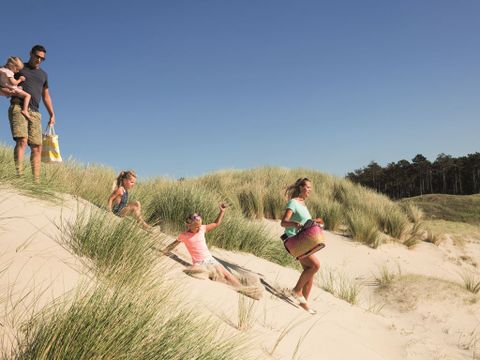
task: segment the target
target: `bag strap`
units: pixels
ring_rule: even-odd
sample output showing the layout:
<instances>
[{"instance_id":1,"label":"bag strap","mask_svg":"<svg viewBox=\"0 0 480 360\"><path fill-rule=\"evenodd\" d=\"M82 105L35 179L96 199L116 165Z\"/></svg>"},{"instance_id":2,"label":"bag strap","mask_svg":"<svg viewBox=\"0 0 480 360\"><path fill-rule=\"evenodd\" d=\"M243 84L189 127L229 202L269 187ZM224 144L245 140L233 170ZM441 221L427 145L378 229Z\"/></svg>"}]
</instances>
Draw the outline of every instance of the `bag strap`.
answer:
<instances>
[{"instance_id":1,"label":"bag strap","mask_svg":"<svg viewBox=\"0 0 480 360\"><path fill-rule=\"evenodd\" d=\"M47 125L45 130L44 135L49 136L54 136L56 135L54 127L54 125Z\"/></svg>"},{"instance_id":2,"label":"bag strap","mask_svg":"<svg viewBox=\"0 0 480 360\"><path fill-rule=\"evenodd\" d=\"M311 219L307 220L301 229L297 231L297 235L306 230L314 226L319 226L316 222Z\"/></svg>"}]
</instances>

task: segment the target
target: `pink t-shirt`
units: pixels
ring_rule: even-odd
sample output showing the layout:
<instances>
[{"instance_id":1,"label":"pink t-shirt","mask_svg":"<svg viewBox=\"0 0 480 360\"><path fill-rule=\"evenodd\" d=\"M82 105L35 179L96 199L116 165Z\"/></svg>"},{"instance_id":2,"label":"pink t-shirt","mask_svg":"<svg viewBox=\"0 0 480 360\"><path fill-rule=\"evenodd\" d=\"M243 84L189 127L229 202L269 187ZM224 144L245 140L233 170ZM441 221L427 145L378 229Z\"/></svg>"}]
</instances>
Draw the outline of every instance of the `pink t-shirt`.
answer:
<instances>
[{"instance_id":1,"label":"pink t-shirt","mask_svg":"<svg viewBox=\"0 0 480 360\"><path fill-rule=\"evenodd\" d=\"M206 225L202 225L200 228L198 233L194 233L187 231L182 233L178 236L177 241L183 242L191 256L193 264L200 262L207 258L211 256L206 243L205 232L206 234Z\"/></svg>"},{"instance_id":2,"label":"pink t-shirt","mask_svg":"<svg viewBox=\"0 0 480 360\"><path fill-rule=\"evenodd\" d=\"M14 77L14 73L11 70L4 67L0 67L0 87L16 88L15 87L15 86L10 83L8 79Z\"/></svg>"}]
</instances>

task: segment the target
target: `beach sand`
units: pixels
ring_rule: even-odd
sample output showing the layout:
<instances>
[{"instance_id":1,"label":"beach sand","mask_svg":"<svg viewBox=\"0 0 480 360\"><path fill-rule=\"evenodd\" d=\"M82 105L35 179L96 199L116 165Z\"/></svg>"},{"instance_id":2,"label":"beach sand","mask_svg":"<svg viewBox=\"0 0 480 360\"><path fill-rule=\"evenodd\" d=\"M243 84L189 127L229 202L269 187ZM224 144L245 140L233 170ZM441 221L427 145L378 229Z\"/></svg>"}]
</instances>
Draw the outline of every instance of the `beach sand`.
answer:
<instances>
[{"instance_id":1,"label":"beach sand","mask_svg":"<svg viewBox=\"0 0 480 360\"><path fill-rule=\"evenodd\" d=\"M180 292L176 297L176 301L220 322L228 335L244 334L248 338L250 358L263 359L471 359L480 358L480 310L479 297L465 290L461 275L468 271L477 275L480 262L480 243L472 240L460 248L448 239L438 246L423 242L410 249L400 244L387 243L375 250L337 234L325 232L327 247L316 254L321 261L323 274L329 274L339 285L342 278L347 287L355 285L359 290L356 303L352 304L322 289L320 275L310 297L311 307L319 312L312 316L285 297L285 290L293 287L299 275L298 270L282 267L249 254L213 249L212 254L235 274L245 277L250 283L260 285L264 293L259 301L244 297L225 284L208 280L200 280L184 274L185 264L191 260L183 246L179 246L172 257L159 256L160 266L168 269L166 278L179 286ZM21 322L55 300L76 289L79 284L93 282L93 277L83 261L59 244L61 224L73 220L79 208L89 207L88 203L68 195L61 195L61 201L54 203L26 196L9 187L1 187L0 192L0 279L2 310L0 314L0 337L4 349L10 347ZM382 270L399 278L384 288L379 287L378 279ZM264 220L265 224L276 237L283 232L278 221ZM251 308L246 320L240 322L239 309Z\"/></svg>"}]
</instances>

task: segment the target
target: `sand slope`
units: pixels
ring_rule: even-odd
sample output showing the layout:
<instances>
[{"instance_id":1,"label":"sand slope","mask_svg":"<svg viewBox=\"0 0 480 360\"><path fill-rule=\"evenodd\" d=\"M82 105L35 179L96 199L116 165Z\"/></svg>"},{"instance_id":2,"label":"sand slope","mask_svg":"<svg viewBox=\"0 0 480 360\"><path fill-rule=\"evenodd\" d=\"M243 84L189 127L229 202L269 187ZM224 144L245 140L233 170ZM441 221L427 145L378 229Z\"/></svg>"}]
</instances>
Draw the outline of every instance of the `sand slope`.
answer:
<instances>
[{"instance_id":1,"label":"sand slope","mask_svg":"<svg viewBox=\"0 0 480 360\"><path fill-rule=\"evenodd\" d=\"M1 333L1 339L3 346L9 346L14 331L26 319L59 297L72 290L82 281L88 281L91 277L76 256L60 246L57 241L60 235L59 227L62 221L71 221L75 216L79 202L71 196L64 195L54 203L25 196L10 188L1 187L0 192L0 290L2 295L0 299L2 307L0 313Z\"/></svg>"},{"instance_id":2,"label":"sand slope","mask_svg":"<svg viewBox=\"0 0 480 360\"><path fill-rule=\"evenodd\" d=\"M185 266L177 259L190 260L182 245L175 252L178 258L166 258L164 264L169 268L167 277L182 289L177 302L193 307L204 315L219 319L224 324L226 336L243 333L249 338L252 358L293 359L479 359L480 347L477 343L480 308L477 297L451 282L462 284L460 274L465 271L476 271L475 264L480 263L480 244L471 241L463 248L458 248L448 241L439 246L423 243L412 249L396 244L387 244L373 250L344 237L326 232L327 247L318 253L323 269L337 278L343 277L361 288L356 305L351 305L316 286L312 291L311 304L318 312L316 316L309 315L282 295L282 289L291 288L299 276L296 270L282 267L251 255L214 249L213 254L234 272L259 280L265 289L264 297L257 302L243 297L224 284L191 278L183 273ZM10 188L0 188L0 257L3 271L0 275L0 282L2 310L0 316L2 346L7 346L20 318L40 309L57 297L73 289L82 281L88 281L92 277L76 257L58 244L59 233L58 224L62 221L73 221L79 204L76 198L65 195L61 203L55 204L25 196ZM409 276L382 291L374 284L381 267ZM253 304L246 331L238 331L239 315L239 301L244 301L244 307ZM265 221L273 233L280 234L281 229L277 221Z\"/></svg>"}]
</instances>

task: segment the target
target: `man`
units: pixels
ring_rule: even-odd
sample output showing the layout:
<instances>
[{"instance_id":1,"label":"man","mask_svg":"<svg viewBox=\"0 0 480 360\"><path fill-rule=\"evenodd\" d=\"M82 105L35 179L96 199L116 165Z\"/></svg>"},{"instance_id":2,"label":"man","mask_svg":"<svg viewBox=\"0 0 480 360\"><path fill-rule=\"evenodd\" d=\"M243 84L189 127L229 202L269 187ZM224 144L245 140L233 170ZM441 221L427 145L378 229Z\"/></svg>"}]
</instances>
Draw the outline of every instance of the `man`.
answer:
<instances>
[{"instance_id":1,"label":"man","mask_svg":"<svg viewBox=\"0 0 480 360\"><path fill-rule=\"evenodd\" d=\"M46 72L40 68L40 64L45 61L46 49L41 45L35 45L30 52L30 60L16 76L25 76L26 80L21 85L25 91L31 95L31 99L29 107L30 121L21 113L23 99L16 97L12 97L8 113L13 138L16 143L14 150L14 160L18 176L23 176L23 161L25 152L27 145L31 148L31 155L30 159L32 172L35 181L39 182L40 176L42 141L42 132L41 115L39 111L40 100L42 99L45 106L50 116L49 125L55 124L55 117L53 106L48 87L48 76Z\"/></svg>"}]
</instances>

